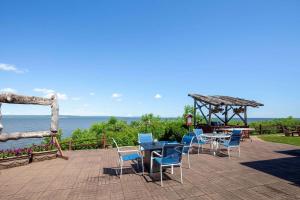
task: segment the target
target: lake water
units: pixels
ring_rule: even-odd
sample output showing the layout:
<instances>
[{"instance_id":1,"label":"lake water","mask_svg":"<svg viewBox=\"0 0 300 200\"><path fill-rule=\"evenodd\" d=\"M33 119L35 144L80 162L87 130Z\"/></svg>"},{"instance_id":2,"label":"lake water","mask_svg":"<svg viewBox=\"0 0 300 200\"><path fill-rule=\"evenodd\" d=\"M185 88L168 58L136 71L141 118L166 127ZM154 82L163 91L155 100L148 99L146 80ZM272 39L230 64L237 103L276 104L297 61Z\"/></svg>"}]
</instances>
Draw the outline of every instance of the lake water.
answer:
<instances>
[{"instance_id":1,"label":"lake water","mask_svg":"<svg viewBox=\"0 0 300 200\"><path fill-rule=\"evenodd\" d=\"M4 127L3 132L8 133L27 131L48 131L50 128L50 116L3 116L2 123ZM105 116L97 117L85 117L65 116L61 116L59 120L59 126L63 132L63 137L67 137L71 135L74 130L78 128L83 128L81 129L89 128L93 123L106 121L110 118ZM38 138L36 139L23 139L15 141L0 142L0 149L8 149L13 148L24 147L30 144L39 144L42 139ZM125 117L116 117L129 123L134 120L138 120L140 118L134 117L129 118Z\"/></svg>"},{"instance_id":2,"label":"lake water","mask_svg":"<svg viewBox=\"0 0 300 200\"><path fill-rule=\"evenodd\" d=\"M49 130L50 126L50 116L3 116L2 123L4 127L3 132L8 133L16 132L21 131L45 131ZM94 117L85 117L65 116L61 116L59 120L59 126L63 132L63 137L69 137L75 129L80 128L82 129L89 128L93 123L106 121L110 118L106 116ZM0 149L6 149L22 147L33 143L37 144L41 142L42 139L23 139L15 141L0 142ZM140 119L137 117L118 117L116 118L129 122L134 121ZM250 122L254 121L269 120L266 118L250 118L248 121Z\"/></svg>"}]
</instances>

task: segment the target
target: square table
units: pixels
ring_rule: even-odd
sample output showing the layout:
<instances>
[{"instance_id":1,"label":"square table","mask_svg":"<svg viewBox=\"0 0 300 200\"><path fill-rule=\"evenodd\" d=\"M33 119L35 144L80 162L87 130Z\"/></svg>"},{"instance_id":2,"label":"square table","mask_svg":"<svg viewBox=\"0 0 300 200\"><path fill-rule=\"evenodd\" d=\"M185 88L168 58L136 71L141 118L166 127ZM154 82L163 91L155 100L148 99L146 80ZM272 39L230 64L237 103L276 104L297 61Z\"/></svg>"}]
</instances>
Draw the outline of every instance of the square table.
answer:
<instances>
[{"instance_id":1,"label":"square table","mask_svg":"<svg viewBox=\"0 0 300 200\"><path fill-rule=\"evenodd\" d=\"M170 144L175 144L179 143L177 142L159 141L158 142L140 143L140 146L143 147L144 151L144 166L147 171L150 172L151 156L152 151L156 151L161 152L163 148L164 145L169 143ZM156 163L153 163L153 172L159 172L160 168L159 167Z\"/></svg>"}]
</instances>

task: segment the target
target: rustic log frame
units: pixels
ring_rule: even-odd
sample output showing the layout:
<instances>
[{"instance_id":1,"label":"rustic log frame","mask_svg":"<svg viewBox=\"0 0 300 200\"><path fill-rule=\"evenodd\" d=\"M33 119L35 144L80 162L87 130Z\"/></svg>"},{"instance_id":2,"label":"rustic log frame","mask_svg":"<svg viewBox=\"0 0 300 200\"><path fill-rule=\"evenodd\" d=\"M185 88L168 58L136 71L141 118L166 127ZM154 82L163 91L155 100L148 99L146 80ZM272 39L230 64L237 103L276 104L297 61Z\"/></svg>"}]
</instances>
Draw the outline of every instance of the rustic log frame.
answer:
<instances>
[{"instance_id":1,"label":"rustic log frame","mask_svg":"<svg viewBox=\"0 0 300 200\"><path fill-rule=\"evenodd\" d=\"M56 146L58 150L60 155L57 155L60 157L65 159L69 159L68 158L64 156L59 143L57 139L57 135L59 128L58 124L59 116L59 107L56 95L52 95L51 98L47 98L30 96L26 96L9 93L3 93L5 94L0 94L0 142L5 142L9 140L17 140L27 138L36 138L51 137L51 139L54 143ZM51 108L51 120L50 131L25 132L18 132L9 134L5 133L2 133L2 130L3 126L1 123L2 114L1 113L1 105L2 103L13 104L26 104L37 105L50 106Z\"/></svg>"},{"instance_id":2,"label":"rustic log frame","mask_svg":"<svg viewBox=\"0 0 300 200\"><path fill-rule=\"evenodd\" d=\"M264 105L255 101L251 100L247 100L239 98L232 97L226 96L207 96L196 94L189 94L188 96L192 97L194 100L194 115L196 115L197 109L198 109L208 125L211 125L212 115L216 117L226 125L232 120L234 116L238 116L243 122L246 127L248 125L247 114L247 109L250 105L250 107L255 107L264 106ZM220 108L224 107L224 112L221 114L224 115L224 119L218 115L218 113L213 112L215 106L221 107ZM239 113L234 112L235 108L242 108L244 109L243 116ZM209 114L205 115L202 109L207 108L208 113ZM194 118L194 127L196 124L196 118ZM232 112L231 116L228 115L231 110Z\"/></svg>"}]
</instances>

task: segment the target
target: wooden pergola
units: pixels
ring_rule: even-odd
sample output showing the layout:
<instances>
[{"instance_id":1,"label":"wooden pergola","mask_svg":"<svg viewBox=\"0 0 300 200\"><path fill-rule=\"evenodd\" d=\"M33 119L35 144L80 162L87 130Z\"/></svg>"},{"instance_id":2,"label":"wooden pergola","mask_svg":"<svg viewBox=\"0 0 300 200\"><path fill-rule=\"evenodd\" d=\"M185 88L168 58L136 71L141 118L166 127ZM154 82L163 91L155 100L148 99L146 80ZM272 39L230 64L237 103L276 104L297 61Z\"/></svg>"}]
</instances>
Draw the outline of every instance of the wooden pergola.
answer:
<instances>
[{"instance_id":1,"label":"wooden pergola","mask_svg":"<svg viewBox=\"0 0 300 200\"><path fill-rule=\"evenodd\" d=\"M212 124L212 116L217 118L226 125L228 125L228 122L237 116L242 120L245 126L249 125L248 124L247 117L247 108L250 107L257 108L264 105L253 100L248 100L240 98L225 96L213 95L215 96L208 96L197 94L187 94L194 99L194 116L196 116L197 108L209 126ZM196 125L196 117L194 117L194 125ZM204 114L206 109L206 112L209 114Z\"/></svg>"}]
</instances>

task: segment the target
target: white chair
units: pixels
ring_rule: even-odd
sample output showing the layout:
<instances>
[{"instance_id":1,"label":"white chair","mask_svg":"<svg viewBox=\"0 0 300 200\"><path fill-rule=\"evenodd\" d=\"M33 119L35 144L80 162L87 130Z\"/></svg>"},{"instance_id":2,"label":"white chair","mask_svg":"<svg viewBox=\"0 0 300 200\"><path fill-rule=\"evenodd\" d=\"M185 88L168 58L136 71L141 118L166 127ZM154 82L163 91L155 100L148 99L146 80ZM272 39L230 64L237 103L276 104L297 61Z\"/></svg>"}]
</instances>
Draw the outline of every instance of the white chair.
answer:
<instances>
[{"instance_id":1,"label":"white chair","mask_svg":"<svg viewBox=\"0 0 300 200\"><path fill-rule=\"evenodd\" d=\"M115 139L112 139L114 143L116 146L119 157L118 164L119 162L120 172L120 179L122 175L122 171L124 162L125 161L141 160L142 168L142 173L144 176L144 168L143 161L143 157L140 151L141 150L132 150L134 149L128 150L123 150L121 149L128 148L135 148L130 146L119 147Z\"/></svg>"}]
</instances>

